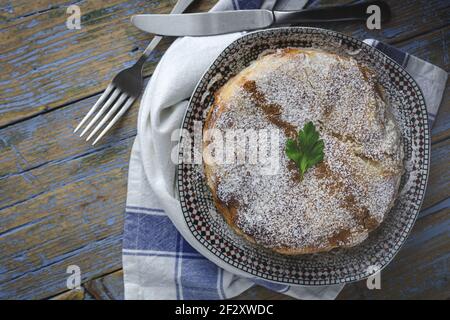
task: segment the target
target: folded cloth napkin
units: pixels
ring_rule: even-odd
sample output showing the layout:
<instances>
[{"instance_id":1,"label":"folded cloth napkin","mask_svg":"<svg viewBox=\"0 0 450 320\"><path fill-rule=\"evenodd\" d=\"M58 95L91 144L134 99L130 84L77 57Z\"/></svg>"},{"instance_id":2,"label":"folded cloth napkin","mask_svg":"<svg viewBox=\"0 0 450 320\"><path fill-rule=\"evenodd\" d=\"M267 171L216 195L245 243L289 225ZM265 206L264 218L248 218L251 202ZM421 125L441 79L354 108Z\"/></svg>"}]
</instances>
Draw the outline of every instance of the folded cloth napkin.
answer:
<instances>
[{"instance_id":1,"label":"folded cloth napkin","mask_svg":"<svg viewBox=\"0 0 450 320\"><path fill-rule=\"evenodd\" d=\"M404 68L415 80L421 89L425 99L430 127L431 128L434 123L445 89L448 76L447 72L439 67L425 61L419 58L399 50L391 46L378 41L374 39L366 39L364 42L376 48L386 54Z\"/></svg>"},{"instance_id":2,"label":"folded cloth napkin","mask_svg":"<svg viewBox=\"0 0 450 320\"><path fill-rule=\"evenodd\" d=\"M143 96L138 118L138 133L132 149L130 161L123 244L123 259L125 299L222 299L234 297L256 284L299 299L334 299L344 285L313 287L278 284L247 276L235 270L227 271L227 265L216 261L217 265L207 259L212 255L198 244L189 231L184 221L174 184L175 178L175 166L171 159L178 135L172 133L180 127L190 96L203 73L224 48L243 34L238 33L219 36L195 38L186 37L176 40L163 57L153 74ZM440 102L447 77L446 72L420 59L407 55L373 40L366 40L370 44L375 46L400 62L419 83L430 107L430 119L434 119ZM225 10L259 8L274 8L276 0L221 0L212 10ZM307 1L289 0L280 1L276 4L284 8L292 8L291 1L302 5Z\"/></svg>"}]
</instances>

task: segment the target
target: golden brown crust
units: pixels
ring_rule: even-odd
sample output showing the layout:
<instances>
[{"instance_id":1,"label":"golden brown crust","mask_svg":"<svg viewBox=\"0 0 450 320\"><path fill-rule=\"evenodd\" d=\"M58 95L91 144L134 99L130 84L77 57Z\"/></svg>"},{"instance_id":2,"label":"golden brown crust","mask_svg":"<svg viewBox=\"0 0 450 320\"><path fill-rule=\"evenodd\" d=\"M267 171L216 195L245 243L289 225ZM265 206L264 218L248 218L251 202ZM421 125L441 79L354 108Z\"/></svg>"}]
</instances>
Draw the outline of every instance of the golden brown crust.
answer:
<instances>
[{"instance_id":1,"label":"golden brown crust","mask_svg":"<svg viewBox=\"0 0 450 320\"><path fill-rule=\"evenodd\" d=\"M278 222L271 220L267 222L267 227L258 225L259 231L252 231L252 222L246 222L257 211L248 209L249 203L242 203L238 193L227 197L219 195L219 185L229 178L221 166L213 163L204 163L205 175L217 209L234 231L249 241L282 254L294 255L328 251L334 248L354 246L364 240L370 232L377 228L394 203L402 171L402 158L400 141L391 142L398 144L387 150L393 154L378 155L386 137L380 136L375 147L364 140L366 136L371 137L381 130L387 136L399 135L392 116L386 109L380 87L371 83L367 92L373 106L361 107L369 124L361 129L361 135L352 135L354 128L342 130L333 122L339 111L335 106L325 106L315 121L320 126L330 152L349 152L348 159L342 159L342 166L350 168L352 176L345 176L346 171L340 172L331 160L339 156L328 154L324 162L310 170L308 179L316 181L321 192L325 190L329 197L339 204L339 213L347 220L327 230L310 229L319 234L312 240L298 240L286 238L286 234L279 238L274 230ZM268 125L278 127L283 133L284 138L291 136L292 128L298 129L303 121L293 122L286 117L286 105L273 103L259 86L264 87L262 75L272 75L288 61L296 60L302 54L312 59L328 59L327 63L339 65L355 64L351 59L313 50L294 48L288 48L265 56L228 81L223 87L216 92L214 105L209 109L204 126L204 130L216 129L225 130L239 127L240 116L234 118L228 116L236 112L236 102L253 104L260 110ZM387 200L380 213L374 213L375 205L368 207L357 193L362 190L370 195L372 188L384 196L379 189L385 185L390 191L386 193ZM318 214L309 215L308 210L301 213L302 219L281 222L286 224L297 223L297 227L311 227L307 224L320 223L330 228ZM294 187L301 184L296 169L288 159L282 159L282 167L290 176L290 183L295 182ZM372 74L368 67L357 65L359 72L358 84L371 81ZM336 219L328 206L324 207L329 218ZM355 193L350 192L351 187L359 188L358 184L362 185L361 190ZM259 232L265 234L269 232L268 236L276 239L265 239ZM244 93L245 97L236 97L239 91ZM208 147L209 141L204 141L204 148ZM289 206L279 210L289 211ZM247 215L247 220L241 219L242 215ZM280 179L284 176L276 176L272 179ZM296 213L292 211L291 216L296 218ZM266 220L269 215L264 212ZM306 239L310 235L302 235ZM297 76L294 72L290 77ZM244 186L242 192L247 192ZM312 220L307 223L306 218Z\"/></svg>"},{"instance_id":2,"label":"golden brown crust","mask_svg":"<svg viewBox=\"0 0 450 320\"><path fill-rule=\"evenodd\" d=\"M214 165L204 163L204 169L206 180L212 194L214 203L219 213L221 213L227 224L231 227L233 231L253 244L258 244L253 237L243 232L236 224L236 219L238 207L237 203L227 205L217 197L217 182L213 180L214 175L213 168L214 170ZM204 131L214 129L217 120L226 109L226 104L220 102L220 89L215 95L215 99L214 106L208 110L207 116L204 125ZM319 252L329 251L338 246L335 243L327 247L318 249L317 247L293 248L283 247L271 248L272 250L281 254L291 255L308 254ZM208 145L208 141L204 141L203 146L205 149ZM236 78L236 77L228 81L233 82ZM244 85L244 81L240 81Z\"/></svg>"}]
</instances>

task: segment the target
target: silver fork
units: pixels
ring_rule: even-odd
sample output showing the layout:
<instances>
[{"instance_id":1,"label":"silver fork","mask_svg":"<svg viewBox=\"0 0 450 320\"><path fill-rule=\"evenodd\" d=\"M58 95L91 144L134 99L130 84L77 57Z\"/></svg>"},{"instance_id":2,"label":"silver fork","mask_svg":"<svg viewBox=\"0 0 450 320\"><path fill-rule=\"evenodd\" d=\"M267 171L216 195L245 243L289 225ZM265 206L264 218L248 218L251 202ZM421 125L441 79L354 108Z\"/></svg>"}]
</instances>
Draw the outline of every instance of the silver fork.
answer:
<instances>
[{"instance_id":1,"label":"silver fork","mask_svg":"<svg viewBox=\"0 0 450 320\"><path fill-rule=\"evenodd\" d=\"M131 67L123 70L115 76L104 92L75 129L74 132L75 134L91 116L100 108L91 121L86 126L79 136L84 136L97 122L98 123L87 137L86 141L90 140L108 121L112 117L112 119L94 141L93 146L97 143L119 119L130 107L139 96L143 88L143 76L142 71L144 63L158 44L162 40L162 36L155 36L136 63ZM178 14L184 12L187 8L194 0L179 0L172 9L171 14ZM107 114L98 122L98 120L106 113Z\"/></svg>"}]
</instances>

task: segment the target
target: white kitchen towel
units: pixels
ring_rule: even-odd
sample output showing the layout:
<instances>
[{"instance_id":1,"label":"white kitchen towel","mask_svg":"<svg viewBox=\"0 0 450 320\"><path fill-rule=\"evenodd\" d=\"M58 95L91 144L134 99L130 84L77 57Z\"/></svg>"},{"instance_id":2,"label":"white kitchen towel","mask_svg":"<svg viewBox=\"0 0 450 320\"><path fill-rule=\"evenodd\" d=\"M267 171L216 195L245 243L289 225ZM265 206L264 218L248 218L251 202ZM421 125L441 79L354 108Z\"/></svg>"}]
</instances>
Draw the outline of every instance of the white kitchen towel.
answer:
<instances>
[{"instance_id":1,"label":"white kitchen towel","mask_svg":"<svg viewBox=\"0 0 450 320\"><path fill-rule=\"evenodd\" d=\"M175 190L175 165L171 159L171 154L176 148L177 139L172 137L173 132L180 127L190 96L203 73L223 49L243 34L237 33L219 36L193 38L187 37L176 40L161 59L143 95L138 118L138 134L131 153L128 182L128 190L123 243L123 259L125 294L125 299L222 299L234 297L256 284L301 299L334 299L343 287L342 285L315 287L282 285L249 277L240 271L232 269L221 261L210 262L215 257L195 240L186 225ZM213 10L225 10L259 8L273 8L275 0L221 0ZM431 74L421 74L428 79L435 79ZM284 8L291 0L283 0L281 4ZM435 82L430 86L438 86ZM428 92L425 87L421 90Z\"/></svg>"},{"instance_id":2,"label":"white kitchen towel","mask_svg":"<svg viewBox=\"0 0 450 320\"><path fill-rule=\"evenodd\" d=\"M399 50L391 46L378 41L374 39L366 39L364 42L376 48L386 54L404 68L415 80L421 89L424 96L427 108L428 118L431 128L435 121L444 92L448 76L447 72L439 67L407 53Z\"/></svg>"}]
</instances>

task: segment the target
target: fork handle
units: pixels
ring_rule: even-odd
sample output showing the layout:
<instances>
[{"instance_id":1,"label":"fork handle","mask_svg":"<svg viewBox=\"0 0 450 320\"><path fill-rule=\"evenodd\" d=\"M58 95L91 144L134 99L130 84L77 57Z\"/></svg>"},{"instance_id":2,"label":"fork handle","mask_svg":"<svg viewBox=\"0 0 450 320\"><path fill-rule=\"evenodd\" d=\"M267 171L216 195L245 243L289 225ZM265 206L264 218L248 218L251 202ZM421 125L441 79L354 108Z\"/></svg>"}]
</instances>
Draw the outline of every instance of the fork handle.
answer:
<instances>
[{"instance_id":1,"label":"fork handle","mask_svg":"<svg viewBox=\"0 0 450 320\"><path fill-rule=\"evenodd\" d=\"M311 9L296 11L274 11L275 23L277 25L313 22L343 21L360 20L365 21L369 16L366 9L371 5L376 5L380 8L381 14L381 21L384 22L389 20L391 15L389 6L386 2L377 0L378 1L370 1L354 4L333 6L315 9Z\"/></svg>"},{"instance_id":2,"label":"fork handle","mask_svg":"<svg viewBox=\"0 0 450 320\"><path fill-rule=\"evenodd\" d=\"M145 61L147 60L151 53L156 47L159 44L163 37L156 35L154 37L134 66L142 68ZM195 0L179 0L175 5L170 13L173 14L179 14L184 12Z\"/></svg>"},{"instance_id":3,"label":"fork handle","mask_svg":"<svg viewBox=\"0 0 450 320\"><path fill-rule=\"evenodd\" d=\"M140 57L133 66L133 68L137 68L142 69L144 64L149 57L151 53L156 47L162 39L162 37L160 36L155 36L147 47L144 51Z\"/></svg>"},{"instance_id":4,"label":"fork handle","mask_svg":"<svg viewBox=\"0 0 450 320\"><path fill-rule=\"evenodd\" d=\"M146 60L150 55L152 51L153 51L163 38L164 37L160 36L156 35L152 40L148 46L147 46L142 55L145 56Z\"/></svg>"}]
</instances>

